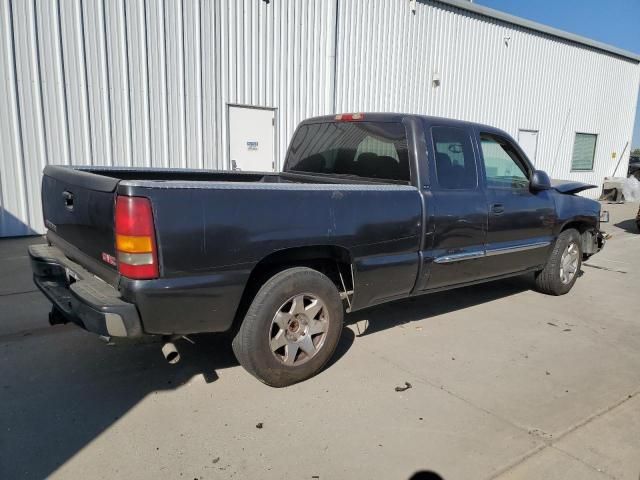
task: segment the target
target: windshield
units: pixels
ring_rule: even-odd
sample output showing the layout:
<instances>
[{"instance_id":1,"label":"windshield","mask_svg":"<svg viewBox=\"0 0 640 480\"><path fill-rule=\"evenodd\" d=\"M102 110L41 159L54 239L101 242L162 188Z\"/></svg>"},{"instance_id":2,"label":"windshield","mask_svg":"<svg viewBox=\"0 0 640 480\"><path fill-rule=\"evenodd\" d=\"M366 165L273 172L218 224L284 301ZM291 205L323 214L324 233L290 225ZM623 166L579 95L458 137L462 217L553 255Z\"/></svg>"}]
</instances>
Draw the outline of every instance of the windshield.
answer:
<instances>
[{"instance_id":1,"label":"windshield","mask_svg":"<svg viewBox=\"0 0 640 480\"><path fill-rule=\"evenodd\" d=\"M408 159L406 131L402 123L366 122L328 122L324 123L302 125L297 131L291 143L286 164L286 171L319 174L351 176L366 178L387 180L395 182L410 183L410 172Z\"/></svg>"}]
</instances>

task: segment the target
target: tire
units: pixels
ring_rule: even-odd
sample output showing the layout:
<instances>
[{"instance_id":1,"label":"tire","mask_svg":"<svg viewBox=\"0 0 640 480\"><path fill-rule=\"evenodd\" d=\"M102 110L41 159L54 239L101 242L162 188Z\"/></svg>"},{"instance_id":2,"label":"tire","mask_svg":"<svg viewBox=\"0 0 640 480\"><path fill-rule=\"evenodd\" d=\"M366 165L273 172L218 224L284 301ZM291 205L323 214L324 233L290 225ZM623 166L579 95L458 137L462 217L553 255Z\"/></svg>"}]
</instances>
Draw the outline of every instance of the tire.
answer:
<instances>
[{"instance_id":1,"label":"tire","mask_svg":"<svg viewBox=\"0 0 640 480\"><path fill-rule=\"evenodd\" d=\"M320 371L333 355L339 341L343 325L343 307L338 290L328 277L313 269L302 267L295 267L277 273L262 286L254 298L232 343L234 353L238 361L247 371L266 384L275 387L284 387L308 379Z\"/></svg>"},{"instance_id":2,"label":"tire","mask_svg":"<svg viewBox=\"0 0 640 480\"><path fill-rule=\"evenodd\" d=\"M579 275L582 259L582 253L579 233L574 229L567 229L559 235L550 254L544 269L536 273L535 281L537 290L543 293L551 295L563 295L569 292L575 283Z\"/></svg>"}]
</instances>

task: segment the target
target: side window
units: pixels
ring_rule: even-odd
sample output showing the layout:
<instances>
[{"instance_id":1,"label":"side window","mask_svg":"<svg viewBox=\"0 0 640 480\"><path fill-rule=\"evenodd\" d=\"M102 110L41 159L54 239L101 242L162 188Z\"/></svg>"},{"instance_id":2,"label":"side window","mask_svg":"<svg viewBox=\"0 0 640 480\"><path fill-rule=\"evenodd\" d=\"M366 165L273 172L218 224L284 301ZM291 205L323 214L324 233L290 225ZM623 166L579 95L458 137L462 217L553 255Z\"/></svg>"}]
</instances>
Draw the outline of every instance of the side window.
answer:
<instances>
[{"instance_id":1,"label":"side window","mask_svg":"<svg viewBox=\"0 0 640 480\"><path fill-rule=\"evenodd\" d=\"M528 188L529 182L527 173L527 169L524 162L510 142L500 137L483 133L480 136L488 187L516 188Z\"/></svg>"},{"instance_id":2,"label":"side window","mask_svg":"<svg viewBox=\"0 0 640 480\"><path fill-rule=\"evenodd\" d=\"M474 189L477 185L477 174L473 150L469 134L464 129L453 127L432 127L432 135L435 152L435 163L437 180L440 187L446 189Z\"/></svg>"}]
</instances>

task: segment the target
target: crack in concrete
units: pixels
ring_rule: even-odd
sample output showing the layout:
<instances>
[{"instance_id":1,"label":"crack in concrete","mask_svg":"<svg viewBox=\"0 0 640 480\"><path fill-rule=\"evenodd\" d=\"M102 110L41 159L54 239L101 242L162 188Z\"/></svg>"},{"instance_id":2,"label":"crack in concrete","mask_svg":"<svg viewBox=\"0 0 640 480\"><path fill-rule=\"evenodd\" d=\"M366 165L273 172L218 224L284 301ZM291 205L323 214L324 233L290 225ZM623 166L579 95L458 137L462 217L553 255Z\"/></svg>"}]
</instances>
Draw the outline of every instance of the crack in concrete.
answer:
<instances>
[{"instance_id":1,"label":"crack in concrete","mask_svg":"<svg viewBox=\"0 0 640 480\"><path fill-rule=\"evenodd\" d=\"M552 439L546 439L543 437L539 437L544 442L542 446L531 451L521 457L510 464L498 470L490 479L495 479L507 472L515 468L546 448L553 448L579 461L594 470L610 478L614 478L606 472L600 470L596 467L572 455L558 447L556 443L565 437L624 404L635 396L640 392L640 386L630 394L626 395L625 397L605 408L600 410L571 426Z\"/></svg>"},{"instance_id":2,"label":"crack in concrete","mask_svg":"<svg viewBox=\"0 0 640 480\"><path fill-rule=\"evenodd\" d=\"M39 290L37 289L33 289L31 290L15 292L4 293L0 293L0 297L6 297L14 295L18 295L36 292Z\"/></svg>"},{"instance_id":3,"label":"crack in concrete","mask_svg":"<svg viewBox=\"0 0 640 480\"><path fill-rule=\"evenodd\" d=\"M364 349L370 354L392 365L398 369L416 378L419 382L445 392L457 399L462 401L470 406L499 420L538 439L541 443L512 462L496 470L488 479L493 480L513 469L547 448L553 448L582 463L591 469L609 478L615 479L611 475L557 447L556 443L568 435L619 407L640 393L640 387L636 388L632 393L605 408L600 410L571 426L553 438L546 438L547 433L534 428L525 427L516 423L472 402L466 398L450 390L443 385L437 385L429 379L406 368L396 363L390 359L365 347ZM534 432L538 431L545 435L540 435Z\"/></svg>"},{"instance_id":4,"label":"crack in concrete","mask_svg":"<svg viewBox=\"0 0 640 480\"><path fill-rule=\"evenodd\" d=\"M592 465L580 458L562 449L555 445L550 445L545 448L551 448L563 454L584 465L590 469L607 477L613 480L618 480L613 476L607 472L599 468Z\"/></svg>"},{"instance_id":5,"label":"crack in concrete","mask_svg":"<svg viewBox=\"0 0 640 480\"><path fill-rule=\"evenodd\" d=\"M4 334L0 334L0 346L6 346L12 343L23 340L36 338L42 336L57 335L68 331L68 329L73 329L78 328L74 325L61 325L53 327L49 325Z\"/></svg>"},{"instance_id":6,"label":"crack in concrete","mask_svg":"<svg viewBox=\"0 0 640 480\"><path fill-rule=\"evenodd\" d=\"M614 269L608 267L592 264L584 263L581 265L588 267L607 271L616 273L620 273L624 274L629 273L626 271Z\"/></svg>"}]
</instances>

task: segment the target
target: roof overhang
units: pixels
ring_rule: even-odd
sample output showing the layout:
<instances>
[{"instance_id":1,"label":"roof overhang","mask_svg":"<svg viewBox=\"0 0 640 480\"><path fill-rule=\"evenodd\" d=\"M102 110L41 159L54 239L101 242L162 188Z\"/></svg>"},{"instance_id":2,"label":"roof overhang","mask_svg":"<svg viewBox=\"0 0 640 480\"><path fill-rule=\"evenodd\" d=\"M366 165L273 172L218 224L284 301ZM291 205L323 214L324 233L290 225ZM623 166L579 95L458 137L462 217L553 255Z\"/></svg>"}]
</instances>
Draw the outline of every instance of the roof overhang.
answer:
<instances>
[{"instance_id":1,"label":"roof overhang","mask_svg":"<svg viewBox=\"0 0 640 480\"><path fill-rule=\"evenodd\" d=\"M501 21L507 23L549 35L598 50L606 53L611 54L640 63L640 55L587 38L545 25L483 6L477 4L467 0L435 0L435 3L439 3L471 12L487 17L493 18Z\"/></svg>"}]
</instances>

